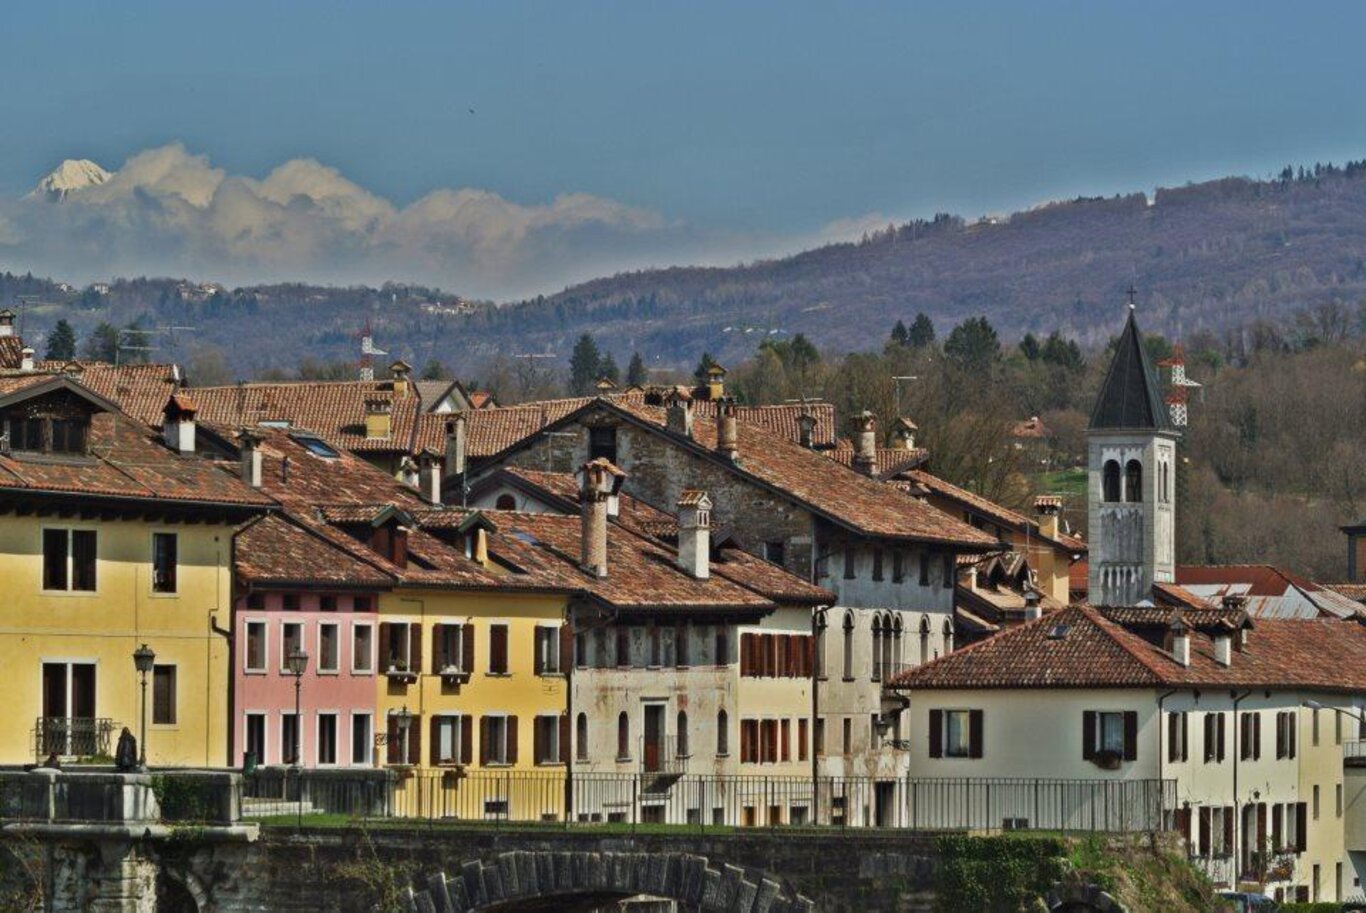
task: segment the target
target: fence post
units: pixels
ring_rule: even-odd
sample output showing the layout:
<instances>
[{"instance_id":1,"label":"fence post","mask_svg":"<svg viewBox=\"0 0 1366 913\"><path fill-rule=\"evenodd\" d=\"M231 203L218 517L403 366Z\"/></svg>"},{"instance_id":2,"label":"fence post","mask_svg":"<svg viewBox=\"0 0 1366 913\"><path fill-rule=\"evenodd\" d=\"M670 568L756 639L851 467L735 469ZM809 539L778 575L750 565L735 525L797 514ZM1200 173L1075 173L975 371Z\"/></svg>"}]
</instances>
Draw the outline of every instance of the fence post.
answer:
<instances>
[{"instance_id":1,"label":"fence post","mask_svg":"<svg viewBox=\"0 0 1366 913\"><path fill-rule=\"evenodd\" d=\"M640 793L640 784L638 776L633 776L632 781L632 817L631 821L633 834L636 832L639 815Z\"/></svg>"}]
</instances>

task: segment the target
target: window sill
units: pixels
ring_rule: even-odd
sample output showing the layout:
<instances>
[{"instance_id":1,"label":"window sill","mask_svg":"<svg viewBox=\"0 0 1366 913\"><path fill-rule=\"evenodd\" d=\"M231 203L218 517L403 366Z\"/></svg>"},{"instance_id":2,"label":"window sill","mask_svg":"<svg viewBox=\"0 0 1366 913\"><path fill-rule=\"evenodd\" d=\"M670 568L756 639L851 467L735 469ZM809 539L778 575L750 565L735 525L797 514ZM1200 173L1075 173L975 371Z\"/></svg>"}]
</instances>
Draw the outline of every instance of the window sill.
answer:
<instances>
[{"instance_id":1,"label":"window sill","mask_svg":"<svg viewBox=\"0 0 1366 913\"><path fill-rule=\"evenodd\" d=\"M338 669L318 669L315 675L324 676L335 677L340 674Z\"/></svg>"},{"instance_id":2,"label":"window sill","mask_svg":"<svg viewBox=\"0 0 1366 913\"><path fill-rule=\"evenodd\" d=\"M243 670L243 675L254 676L264 676L270 673L265 669L247 669Z\"/></svg>"},{"instance_id":3,"label":"window sill","mask_svg":"<svg viewBox=\"0 0 1366 913\"><path fill-rule=\"evenodd\" d=\"M567 762L555 760L557 761L541 761L535 762L535 766L539 768L554 767L564 767Z\"/></svg>"},{"instance_id":4,"label":"window sill","mask_svg":"<svg viewBox=\"0 0 1366 913\"><path fill-rule=\"evenodd\" d=\"M152 592L148 594L148 597L154 599L172 599L177 598L181 595L177 592L171 591L173 592Z\"/></svg>"},{"instance_id":5,"label":"window sill","mask_svg":"<svg viewBox=\"0 0 1366 913\"><path fill-rule=\"evenodd\" d=\"M622 757L620 756L615 759L616 763L631 763L632 759L628 756Z\"/></svg>"},{"instance_id":6,"label":"window sill","mask_svg":"<svg viewBox=\"0 0 1366 913\"><path fill-rule=\"evenodd\" d=\"M558 671L542 671L537 673L537 677L546 678L562 679L566 678L566 674Z\"/></svg>"},{"instance_id":7,"label":"window sill","mask_svg":"<svg viewBox=\"0 0 1366 913\"><path fill-rule=\"evenodd\" d=\"M374 674L373 670L367 669L352 669L349 673L353 676L359 676L372 677Z\"/></svg>"},{"instance_id":8,"label":"window sill","mask_svg":"<svg viewBox=\"0 0 1366 913\"><path fill-rule=\"evenodd\" d=\"M489 671L484 673L486 677L495 678L509 678L513 677L513 674L509 672L501 672Z\"/></svg>"},{"instance_id":9,"label":"window sill","mask_svg":"<svg viewBox=\"0 0 1366 913\"><path fill-rule=\"evenodd\" d=\"M503 761L486 761L481 766L485 768L510 768L514 766L511 762Z\"/></svg>"},{"instance_id":10,"label":"window sill","mask_svg":"<svg viewBox=\"0 0 1366 913\"><path fill-rule=\"evenodd\" d=\"M856 681L855 677L851 676L846 676L841 679L845 683L852 683Z\"/></svg>"}]
</instances>

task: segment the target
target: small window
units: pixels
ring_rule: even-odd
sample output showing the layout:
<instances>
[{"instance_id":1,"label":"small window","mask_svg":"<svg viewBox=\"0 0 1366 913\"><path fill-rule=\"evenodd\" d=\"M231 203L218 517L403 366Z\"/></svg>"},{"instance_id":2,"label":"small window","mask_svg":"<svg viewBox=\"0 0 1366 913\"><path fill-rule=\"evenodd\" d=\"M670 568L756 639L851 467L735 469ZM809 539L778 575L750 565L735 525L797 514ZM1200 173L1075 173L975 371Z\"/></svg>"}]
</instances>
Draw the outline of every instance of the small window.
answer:
<instances>
[{"instance_id":1,"label":"small window","mask_svg":"<svg viewBox=\"0 0 1366 913\"><path fill-rule=\"evenodd\" d=\"M919 586L926 587L930 586L930 557L928 553L921 552L919 556Z\"/></svg>"},{"instance_id":2,"label":"small window","mask_svg":"<svg viewBox=\"0 0 1366 913\"><path fill-rule=\"evenodd\" d=\"M280 660L282 673L287 671L287 661L289 656L302 646L302 624L297 622L287 622L282 624L282 638Z\"/></svg>"},{"instance_id":3,"label":"small window","mask_svg":"<svg viewBox=\"0 0 1366 913\"><path fill-rule=\"evenodd\" d=\"M555 715L539 715L534 719L535 730L534 734L535 764L558 764L563 762L560 743L560 717Z\"/></svg>"},{"instance_id":4,"label":"small window","mask_svg":"<svg viewBox=\"0 0 1366 913\"><path fill-rule=\"evenodd\" d=\"M557 627L537 626L535 630L535 666L539 675L553 675L561 673L560 662L560 645L561 629Z\"/></svg>"},{"instance_id":5,"label":"small window","mask_svg":"<svg viewBox=\"0 0 1366 913\"><path fill-rule=\"evenodd\" d=\"M510 763L508 717L500 715L483 717L483 734L486 742L481 748L484 764L500 765Z\"/></svg>"},{"instance_id":6,"label":"small window","mask_svg":"<svg viewBox=\"0 0 1366 913\"><path fill-rule=\"evenodd\" d=\"M596 427L589 430L589 460L604 458L614 464L617 464L617 429L613 427Z\"/></svg>"},{"instance_id":7,"label":"small window","mask_svg":"<svg viewBox=\"0 0 1366 913\"><path fill-rule=\"evenodd\" d=\"M516 502L515 497L511 494L505 493L499 495L494 503L497 510L504 510L511 511L516 509Z\"/></svg>"},{"instance_id":8,"label":"small window","mask_svg":"<svg viewBox=\"0 0 1366 913\"><path fill-rule=\"evenodd\" d=\"M615 646L615 665L619 668L625 668L631 666L630 641L630 635L629 628L619 626L616 631Z\"/></svg>"},{"instance_id":9,"label":"small window","mask_svg":"<svg viewBox=\"0 0 1366 913\"><path fill-rule=\"evenodd\" d=\"M954 555L950 554L942 555L941 576L941 586L946 589L952 588L955 584L955 560Z\"/></svg>"},{"instance_id":10,"label":"small window","mask_svg":"<svg viewBox=\"0 0 1366 913\"><path fill-rule=\"evenodd\" d=\"M444 715L433 718L434 736L433 740L434 764L451 764L460 762L462 747L460 743L461 729L461 717L457 715Z\"/></svg>"},{"instance_id":11,"label":"small window","mask_svg":"<svg viewBox=\"0 0 1366 913\"><path fill-rule=\"evenodd\" d=\"M729 637L728 628L724 625L718 625L715 633L714 642L714 654L715 665L726 665L730 663Z\"/></svg>"},{"instance_id":12,"label":"small window","mask_svg":"<svg viewBox=\"0 0 1366 913\"><path fill-rule=\"evenodd\" d=\"M689 746L688 717L686 712L680 710L677 715L676 726L676 755L680 758L685 758L689 757Z\"/></svg>"},{"instance_id":13,"label":"small window","mask_svg":"<svg viewBox=\"0 0 1366 913\"><path fill-rule=\"evenodd\" d=\"M298 611L301 605L299 593L285 593L282 598L282 608L286 611Z\"/></svg>"},{"instance_id":14,"label":"small window","mask_svg":"<svg viewBox=\"0 0 1366 913\"><path fill-rule=\"evenodd\" d=\"M258 763L266 764L266 715L259 713L246 713L244 717L245 741L245 752L255 758Z\"/></svg>"},{"instance_id":15,"label":"small window","mask_svg":"<svg viewBox=\"0 0 1366 913\"><path fill-rule=\"evenodd\" d=\"M265 672L267 661L267 627L264 621L248 621L246 627L245 672Z\"/></svg>"},{"instance_id":16,"label":"small window","mask_svg":"<svg viewBox=\"0 0 1366 913\"><path fill-rule=\"evenodd\" d=\"M176 665L153 665L153 723L160 725L174 725L177 721L176 680Z\"/></svg>"},{"instance_id":17,"label":"small window","mask_svg":"<svg viewBox=\"0 0 1366 913\"><path fill-rule=\"evenodd\" d=\"M785 542L782 540L771 540L764 544L764 558L771 563L781 566L785 565Z\"/></svg>"},{"instance_id":18,"label":"small window","mask_svg":"<svg viewBox=\"0 0 1366 913\"><path fill-rule=\"evenodd\" d=\"M843 553L844 573L844 579L851 580L856 578L856 572L857 558L855 550L851 547L847 547Z\"/></svg>"},{"instance_id":19,"label":"small window","mask_svg":"<svg viewBox=\"0 0 1366 913\"><path fill-rule=\"evenodd\" d=\"M353 631L352 672L368 673L373 670L373 627L368 624L354 624Z\"/></svg>"},{"instance_id":20,"label":"small window","mask_svg":"<svg viewBox=\"0 0 1366 913\"><path fill-rule=\"evenodd\" d=\"M329 672L334 673L338 671L339 657L339 626L335 623L321 623L319 627L319 641L317 667L319 672Z\"/></svg>"},{"instance_id":21,"label":"small window","mask_svg":"<svg viewBox=\"0 0 1366 913\"><path fill-rule=\"evenodd\" d=\"M367 766L372 763L371 744L373 739L371 714L366 712L352 713L352 740L351 763L358 766Z\"/></svg>"},{"instance_id":22,"label":"small window","mask_svg":"<svg viewBox=\"0 0 1366 913\"><path fill-rule=\"evenodd\" d=\"M298 718L293 712L281 713L281 763L294 764L300 762L299 753L300 746L299 737Z\"/></svg>"},{"instance_id":23,"label":"small window","mask_svg":"<svg viewBox=\"0 0 1366 913\"><path fill-rule=\"evenodd\" d=\"M319 438L314 436L298 434L292 434L292 439L314 455L326 459L337 459L341 456L338 451Z\"/></svg>"},{"instance_id":24,"label":"small window","mask_svg":"<svg viewBox=\"0 0 1366 913\"><path fill-rule=\"evenodd\" d=\"M337 761L337 715L333 713L319 713L317 720L317 740L316 753L318 765L335 765Z\"/></svg>"},{"instance_id":25,"label":"small window","mask_svg":"<svg viewBox=\"0 0 1366 913\"><path fill-rule=\"evenodd\" d=\"M1119 463L1115 460L1107 460L1103 466L1102 479L1102 497L1105 502L1116 503L1121 500L1121 472Z\"/></svg>"},{"instance_id":26,"label":"small window","mask_svg":"<svg viewBox=\"0 0 1366 913\"><path fill-rule=\"evenodd\" d=\"M904 553L899 549L895 549L892 554L892 578L894 583L899 583L903 582L905 576L904 559Z\"/></svg>"},{"instance_id":27,"label":"small window","mask_svg":"<svg viewBox=\"0 0 1366 913\"><path fill-rule=\"evenodd\" d=\"M337 609L337 597L334 595L323 595L319 597L319 611L324 612L335 612Z\"/></svg>"},{"instance_id":28,"label":"small window","mask_svg":"<svg viewBox=\"0 0 1366 913\"><path fill-rule=\"evenodd\" d=\"M967 758L971 756L971 736L970 711L964 710L949 710L944 712L944 753L945 757L962 758Z\"/></svg>"},{"instance_id":29,"label":"small window","mask_svg":"<svg viewBox=\"0 0 1366 913\"><path fill-rule=\"evenodd\" d=\"M618 735L617 760L629 760L630 756L630 731L629 718L627 713L623 711L619 713L618 720Z\"/></svg>"},{"instance_id":30,"label":"small window","mask_svg":"<svg viewBox=\"0 0 1366 913\"><path fill-rule=\"evenodd\" d=\"M873 549L872 558L872 580L881 582L884 578L884 571L883 567L884 559L884 554L883 549Z\"/></svg>"},{"instance_id":31,"label":"small window","mask_svg":"<svg viewBox=\"0 0 1366 913\"><path fill-rule=\"evenodd\" d=\"M729 728L728 715L726 709L719 709L717 715L717 740L716 753L718 757L725 757L729 755Z\"/></svg>"},{"instance_id":32,"label":"small window","mask_svg":"<svg viewBox=\"0 0 1366 913\"><path fill-rule=\"evenodd\" d=\"M152 573L153 591L159 593L175 593L177 589L178 537L176 533L154 533L153 537L152 552Z\"/></svg>"},{"instance_id":33,"label":"small window","mask_svg":"<svg viewBox=\"0 0 1366 913\"><path fill-rule=\"evenodd\" d=\"M504 624L491 624L489 627L490 639L488 674L493 675L503 675L508 674L508 626Z\"/></svg>"},{"instance_id":34,"label":"small window","mask_svg":"<svg viewBox=\"0 0 1366 913\"><path fill-rule=\"evenodd\" d=\"M1125 501L1133 503L1141 502L1143 498L1143 475L1141 463L1137 460L1129 460L1126 465L1125 472Z\"/></svg>"},{"instance_id":35,"label":"small window","mask_svg":"<svg viewBox=\"0 0 1366 913\"><path fill-rule=\"evenodd\" d=\"M353 596L352 603L352 611L357 612L374 612L374 597L367 595Z\"/></svg>"},{"instance_id":36,"label":"small window","mask_svg":"<svg viewBox=\"0 0 1366 913\"><path fill-rule=\"evenodd\" d=\"M1103 712L1098 714L1098 734L1097 749L1122 754L1125 746L1124 725L1123 712Z\"/></svg>"},{"instance_id":37,"label":"small window","mask_svg":"<svg viewBox=\"0 0 1366 913\"><path fill-rule=\"evenodd\" d=\"M690 665L690 635L688 627L684 625L680 625L675 628L674 644L675 648L675 665L679 667L686 667Z\"/></svg>"},{"instance_id":38,"label":"small window","mask_svg":"<svg viewBox=\"0 0 1366 913\"><path fill-rule=\"evenodd\" d=\"M589 757L588 753L589 739L587 713L579 712L576 723L576 758L580 761L587 761Z\"/></svg>"},{"instance_id":39,"label":"small window","mask_svg":"<svg viewBox=\"0 0 1366 913\"><path fill-rule=\"evenodd\" d=\"M96 588L96 532L91 530L45 529L43 533L43 571L44 589L50 590L95 592Z\"/></svg>"}]
</instances>

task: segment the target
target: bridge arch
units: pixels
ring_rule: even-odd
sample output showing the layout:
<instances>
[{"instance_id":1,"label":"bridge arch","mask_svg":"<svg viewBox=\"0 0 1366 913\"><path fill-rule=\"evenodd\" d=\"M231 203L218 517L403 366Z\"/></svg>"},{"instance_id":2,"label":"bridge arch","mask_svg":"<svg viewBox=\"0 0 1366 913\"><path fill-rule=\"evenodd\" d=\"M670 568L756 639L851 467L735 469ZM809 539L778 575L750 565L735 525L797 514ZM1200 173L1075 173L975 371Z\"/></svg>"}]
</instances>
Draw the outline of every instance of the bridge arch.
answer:
<instances>
[{"instance_id":1,"label":"bridge arch","mask_svg":"<svg viewBox=\"0 0 1366 913\"><path fill-rule=\"evenodd\" d=\"M1127 913L1126 907L1097 885L1080 882L1060 882L1051 889L1045 897L1045 903L1050 913Z\"/></svg>"},{"instance_id":2,"label":"bridge arch","mask_svg":"<svg viewBox=\"0 0 1366 913\"><path fill-rule=\"evenodd\" d=\"M433 874L424 885L409 890L410 908L416 913L519 913L523 911L568 909L573 898L598 905L641 895L670 899L704 913L739 911L746 913L816 913L812 900L785 890L779 882L765 874L730 865L713 866L705 856L666 852L593 852L507 851L490 860L465 861L459 872Z\"/></svg>"}]
</instances>

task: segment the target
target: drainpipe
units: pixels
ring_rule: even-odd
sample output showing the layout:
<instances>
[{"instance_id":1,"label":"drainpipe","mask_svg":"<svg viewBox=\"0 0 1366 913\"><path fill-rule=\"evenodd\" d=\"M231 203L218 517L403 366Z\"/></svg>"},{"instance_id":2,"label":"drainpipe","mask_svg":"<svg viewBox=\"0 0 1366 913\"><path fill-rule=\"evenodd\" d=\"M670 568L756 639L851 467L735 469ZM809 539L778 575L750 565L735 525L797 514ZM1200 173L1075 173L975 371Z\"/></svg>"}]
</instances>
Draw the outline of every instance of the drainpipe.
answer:
<instances>
[{"instance_id":1,"label":"drainpipe","mask_svg":"<svg viewBox=\"0 0 1366 913\"><path fill-rule=\"evenodd\" d=\"M222 608L221 575L216 586L216 606L214 611L210 613L210 628L213 633L223 637L226 641L228 653L227 690L226 702L227 726L226 733L227 751L226 766L230 769L234 768L235 747L235 705L236 689L234 680L236 669L236 644L232 629L235 618L235 607L237 596L237 583L234 571L237 531L233 532L229 542L228 572L230 576L230 586L228 610L229 627L225 629L217 624L217 613Z\"/></svg>"},{"instance_id":2,"label":"drainpipe","mask_svg":"<svg viewBox=\"0 0 1366 913\"><path fill-rule=\"evenodd\" d=\"M811 672L812 713L810 739L811 737L810 755L812 786L813 824L819 824L818 811L818 799L819 757L815 741L819 712L818 686L822 669L817 668L817 664L813 660ZM825 650L816 650L830 606L817 606L812 613L813 654L818 653L824 667Z\"/></svg>"},{"instance_id":3,"label":"drainpipe","mask_svg":"<svg viewBox=\"0 0 1366 913\"><path fill-rule=\"evenodd\" d=\"M1233 698L1233 727L1234 731L1233 742L1233 796L1235 812L1235 819L1233 831L1234 843L1232 856L1234 864L1234 869L1231 887L1236 891L1241 871L1241 857L1240 848L1243 825L1241 809L1242 805L1238 791L1238 768L1240 748L1239 739L1241 726L1238 711L1240 703L1254 692L1250 690L1239 694L1231 690L1230 694Z\"/></svg>"},{"instance_id":4,"label":"drainpipe","mask_svg":"<svg viewBox=\"0 0 1366 913\"><path fill-rule=\"evenodd\" d=\"M1157 766L1159 790L1159 795L1162 796L1164 789L1163 771L1164 759L1164 733L1166 726L1166 722L1163 716L1163 705L1167 698L1179 693L1179 689L1173 689L1159 695L1157 703L1158 709L1158 724L1157 742L1158 746L1157 757ZM1174 804L1173 813L1177 810ZM1176 799L1174 794L1173 798L1175 803Z\"/></svg>"}]
</instances>

